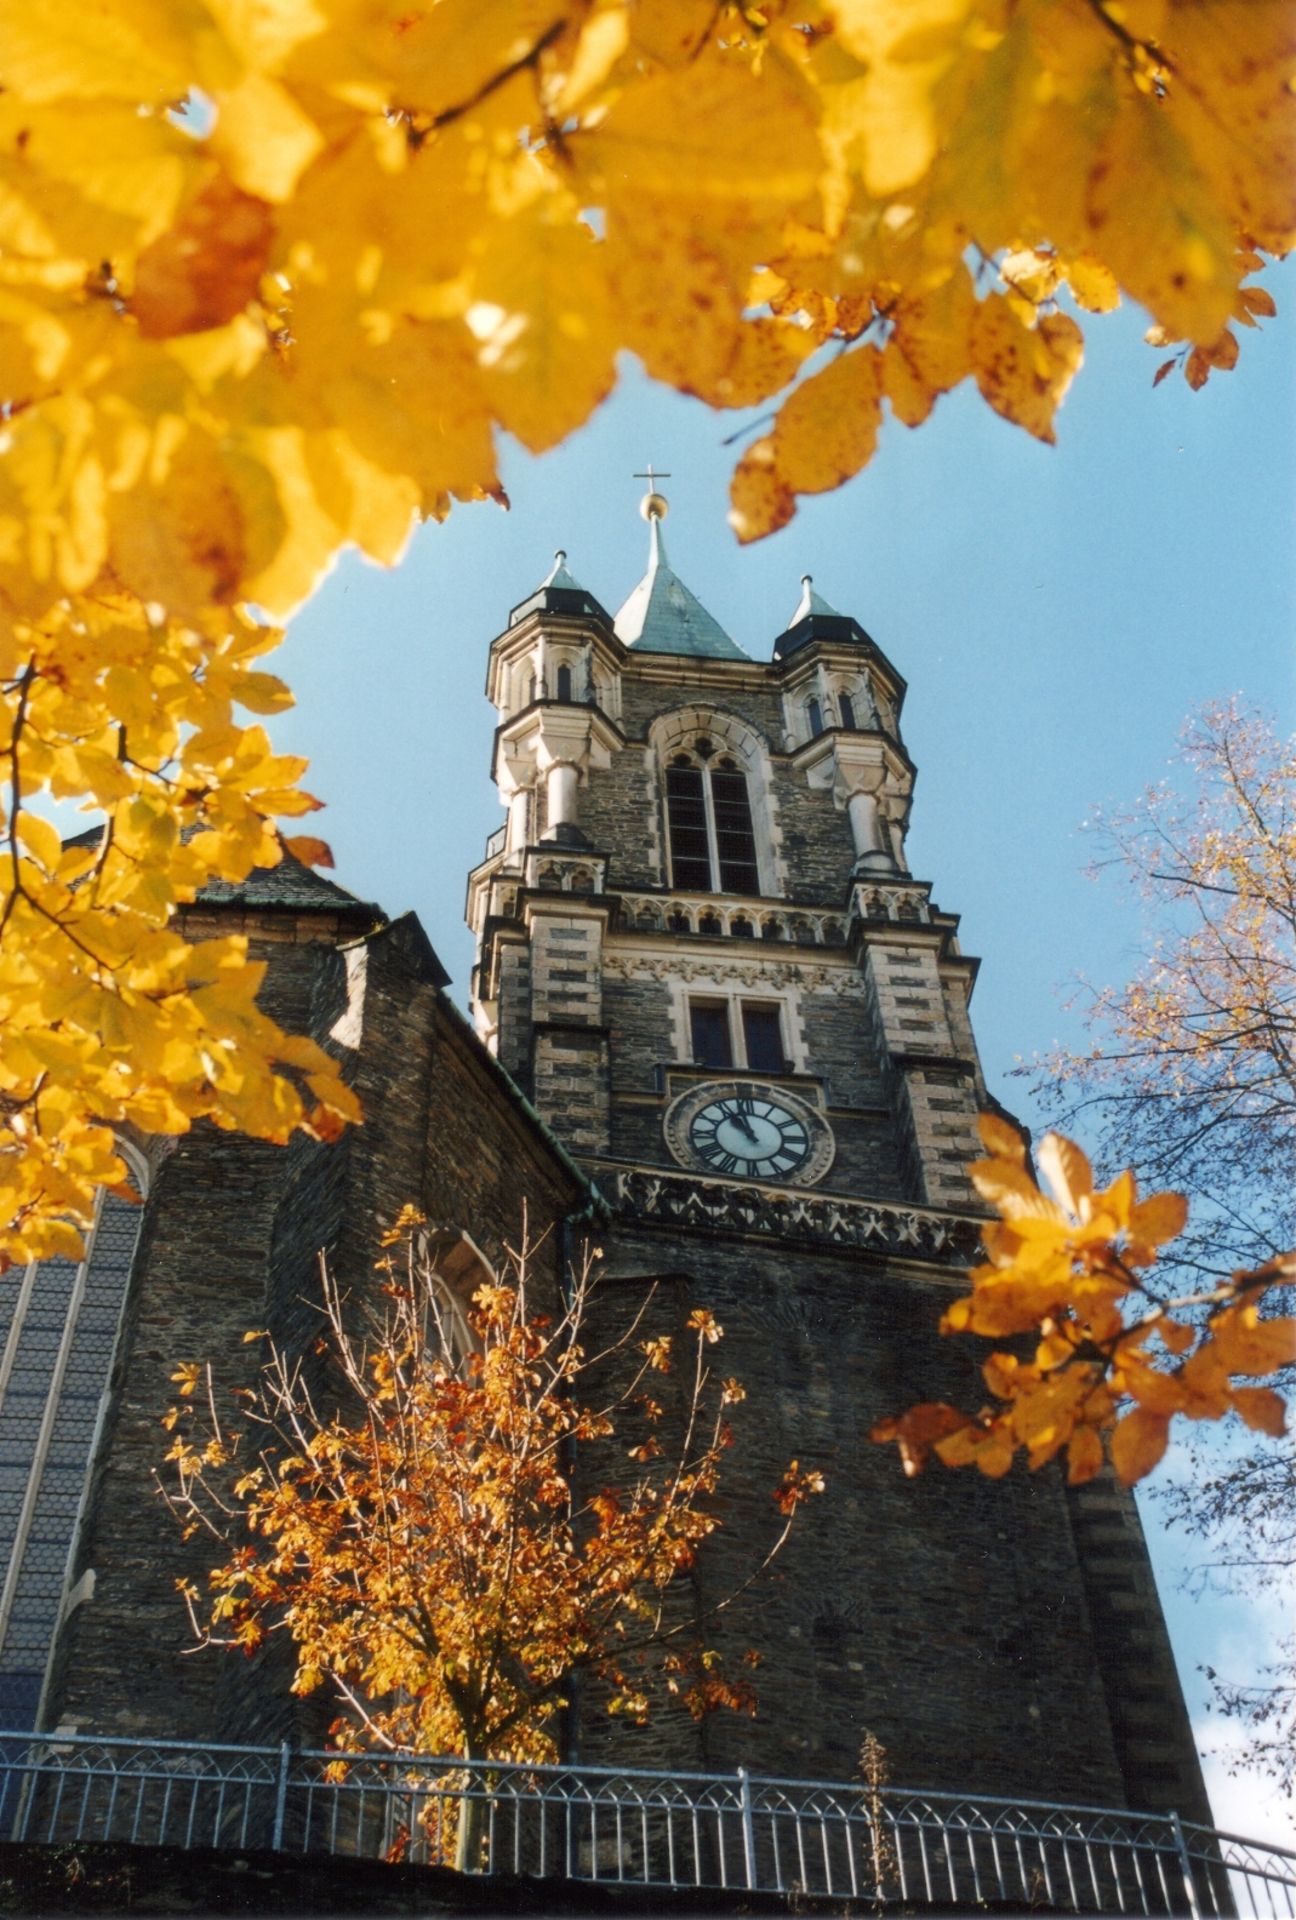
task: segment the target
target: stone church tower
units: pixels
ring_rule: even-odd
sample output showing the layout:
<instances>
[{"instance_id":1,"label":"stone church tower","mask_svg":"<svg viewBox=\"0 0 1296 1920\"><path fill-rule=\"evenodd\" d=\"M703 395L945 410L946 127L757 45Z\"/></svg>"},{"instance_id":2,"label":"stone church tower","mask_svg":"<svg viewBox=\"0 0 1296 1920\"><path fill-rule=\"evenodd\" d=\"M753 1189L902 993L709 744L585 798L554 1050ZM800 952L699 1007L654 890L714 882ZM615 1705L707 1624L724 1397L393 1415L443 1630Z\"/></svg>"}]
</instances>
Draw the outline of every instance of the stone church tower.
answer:
<instances>
[{"instance_id":1,"label":"stone church tower","mask_svg":"<svg viewBox=\"0 0 1296 1920\"><path fill-rule=\"evenodd\" d=\"M433 1221L447 1284L499 1266L526 1210L555 1285L564 1254L596 1220L610 1306L633 1310L654 1280L653 1313L706 1305L726 1329L722 1367L746 1384L717 1537L687 1601L728 1650L759 1653L757 1716L658 1714L641 1730L608 1719L591 1691L564 1729L569 1759L852 1780L866 1731L880 1740L895 1784L1209 1816L1133 1500L1103 1480L1070 1492L1055 1471L991 1482L935 1469L911 1484L868 1428L917 1399L977 1395L976 1359L935 1330L976 1249L979 1211L966 1172L986 1096L967 1010L977 967L904 853L915 774L901 734L905 681L860 624L805 588L768 661L748 657L672 571L663 543L664 500L649 496L649 570L614 619L559 561L490 648L489 693L498 711L493 773L509 817L469 880L476 1036L447 995L445 974L412 917L394 919L293 863L204 894L184 922L195 937L240 928L268 963L265 1005L334 1051L368 1115L335 1147L298 1140L288 1151L203 1128L137 1159L143 1209L106 1205L83 1265L29 1274L0 1313L0 1676L0 1730L35 1726L148 1740L318 1743L328 1713L292 1698L273 1660L190 1659L176 1578L202 1581L213 1556L203 1540L184 1544L153 1490L176 1360L218 1360L224 1387L247 1385L259 1363L242 1330L268 1326L289 1343L310 1329L319 1252L362 1287L384 1226L411 1200ZM776 1530L771 1491L793 1457L827 1479L771 1576L745 1588L717 1623L707 1609L740 1584Z\"/></svg>"},{"instance_id":2,"label":"stone church tower","mask_svg":"<svg viewBox=\"0 0 1296 1920\"><path fill-rule=\"evenodd\" d=\"M915 775L900 729L906 684L880 646L804 581L801 600L765 662L747 656L670 567L663 535L666 500L648 495L649 569L613 619L568 570L564 554L491 646L488 692L498 711L493 772L509 818L469 881L477 1029L614 1210L607 1269L629 1289L669 1274L726 1327L725 1362L749 1389L713 1587L737 1580L768 1525L769 1490L790 1457L824 1470L829 1493L808 1510L777 1577L745 1594L725 1620L727 1642L761 1654L755 1722L717 1715L684 1740L666 1724L615 1734L586 1714L584 1757L730 1767L814 1778L852 1778L866 1729L882 1740L894 1781L1134 1806L1205 1806L1193 1746L1132 1500L1105 1482L1070 1493L1055 1473L992 1484L936 1469L914 1484L865 1436L874 1420L924 1397L976 1397L976 1363L934 1337L942 1307L976 1249L978 1204L966 1172L986 1096L968 1012L977 967L904 853Z\"/></svg>"}]
</instances>

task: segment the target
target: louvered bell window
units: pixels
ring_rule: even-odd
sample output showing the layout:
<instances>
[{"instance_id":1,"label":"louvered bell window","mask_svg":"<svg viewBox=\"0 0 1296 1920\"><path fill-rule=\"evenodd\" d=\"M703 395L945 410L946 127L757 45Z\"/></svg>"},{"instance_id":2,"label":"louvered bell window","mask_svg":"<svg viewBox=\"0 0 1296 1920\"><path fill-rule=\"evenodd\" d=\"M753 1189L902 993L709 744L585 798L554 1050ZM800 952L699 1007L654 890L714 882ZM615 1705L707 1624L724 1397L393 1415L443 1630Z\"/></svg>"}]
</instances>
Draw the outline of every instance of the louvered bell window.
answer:
<instances>
[{"instance_id":1,"label":"louvered bell window","mask_svg":"<svg viewBox=\"0 0 1296 1920\"><path fill-rule=\"evenodd\" d=\"M751 810L745 774L730 762L698 767L682 756L665 771L672 883L681 890L752 894L760 892Z\"/></svg>"}]
</instances>

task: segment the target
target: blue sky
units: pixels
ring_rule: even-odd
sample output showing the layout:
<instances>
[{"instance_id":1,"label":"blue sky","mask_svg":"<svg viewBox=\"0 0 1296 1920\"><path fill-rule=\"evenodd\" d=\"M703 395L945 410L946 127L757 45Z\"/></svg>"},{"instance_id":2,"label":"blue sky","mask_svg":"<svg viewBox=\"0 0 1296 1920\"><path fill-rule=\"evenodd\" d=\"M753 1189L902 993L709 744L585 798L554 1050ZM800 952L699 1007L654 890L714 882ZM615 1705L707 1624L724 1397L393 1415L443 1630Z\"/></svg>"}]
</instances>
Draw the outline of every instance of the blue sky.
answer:
<instances>
[{"instance_id":1,"label":"blue sky","mask_svg":"<svg viewBox=\"0 0 1296 1920\"><path fill-rule=\"evenodd\" d=\"M1239 690L1293 726L1296 460L1296 271L1269 274L1280 318L1243 334L1240 365L1193 395L1178 376L1150 385L1162 353L1145 346L1137 311L1086 322L1087 362L1059 416L1057 448L1043 447L993 415L973 391L947 396L916 433L888 422L873 466L839 493L805 501L791 526L753 549L740 550L724 521L734 450L721 443L751 416L721 416L650 385L628 364L616 396L590 425L538 461L506 445L502 470L513 508L467 507L417 535L401 567L387 575L348 557L295 621L279 662L299 703L276 727L277 742L312 756L311 788L330 803L318 826L335 851L338 881L394 913L413 907L466 1000L472 948L461 923L465 875L503 815L488 777L493 715L483 696L487 645L514 605L542 579L560 545L575 575L613 612L644 570L648 536L637 511L645 463L670 472L667 541L673 565L737 642L762 659L793 609L804 571L832 604L858 618L908 679L905 737L919 774L908 854L944 908L961 913L964 948L984 961L972 1011L989 1083L1007 1104L1033 1117L1014 1064L1080 1033L1065 1003L1076 976L1121 981L1137 964L1144 930L1127 892L1084 876L1094 848L1084 829L1096 804L1127 801L1165 774L1184 717L1205 700ZM1200 1661L1234 1672L1254 1661L1277 1627L1273 1607L1185 1601L1175 1587L1181 1552L1159 1537L1153 1541L1193 1719L1204 1716ZM1280 1837L1282 1814L1253 1786L1240 1796L1211 1768L1220 1821Z\"/></svg>"}]
</instances>

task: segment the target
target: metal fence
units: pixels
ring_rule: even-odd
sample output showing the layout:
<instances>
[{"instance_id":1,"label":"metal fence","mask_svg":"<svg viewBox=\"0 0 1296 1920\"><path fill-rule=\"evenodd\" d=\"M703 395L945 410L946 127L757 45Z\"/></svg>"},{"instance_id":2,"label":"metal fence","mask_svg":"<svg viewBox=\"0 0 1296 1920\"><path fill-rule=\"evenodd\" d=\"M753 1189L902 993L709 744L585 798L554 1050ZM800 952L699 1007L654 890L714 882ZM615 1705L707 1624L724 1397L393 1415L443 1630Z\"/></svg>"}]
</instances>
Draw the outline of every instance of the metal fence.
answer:
<instances>
[{"instance_id":1,"label":"metal fence","mask_svg":"<svg viewBox=\"0 0 1296 1920\"><path fill-rule=\"evenodd\" d=\"M693 1889L717 1887L960 1907L991 1901L1080 1913L1209 1916L1241 1914L1296 1917L1296 1853L1179 1821L1175 1814L1149 1815L1044 1803L756 1777L454 1761L423 1757L0 1733L0 1830L10 1839L40 1842L119 1841L180 1847L250 1848L448 1864L474 1871Z\"/></svg>"}]
</instances>

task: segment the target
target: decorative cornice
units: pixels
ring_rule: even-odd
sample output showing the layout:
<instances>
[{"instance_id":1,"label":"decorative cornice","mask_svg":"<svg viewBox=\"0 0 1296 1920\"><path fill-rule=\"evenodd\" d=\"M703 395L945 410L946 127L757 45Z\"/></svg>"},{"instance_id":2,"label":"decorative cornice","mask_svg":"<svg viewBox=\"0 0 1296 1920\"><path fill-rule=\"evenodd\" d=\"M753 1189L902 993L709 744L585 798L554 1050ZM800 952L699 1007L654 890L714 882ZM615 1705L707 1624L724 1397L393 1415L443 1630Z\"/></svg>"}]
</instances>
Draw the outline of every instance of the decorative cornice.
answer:
<instances>
[{"instance_id":1,"label":"decorative cornice","mask_svg":"<svg viewBox=\"0 0 1296 1920\"><path fill-rule=\"evenodd\" d=\"M682 954L676 951L666 954L626 953L610 948L603 953L603 970L606 977L641 979L662 982L726 982L754 990L792 987L808 992L826 992L848 997L863 997L868 991L862 975L850 965L833 967L810 961L802 963L791 959L755 958L734 959L718 954Z\"/></svg>"},{"instance_id":2,"label":"decorative cornice","mask_svg":"<svg viewBox=\"0 0 1296 1920\"><path fill-rule=\"evenodd\" d=\"M598 1192L616 1215L653 1227L701 1229L745 1237L799 1242L808 1246L849 1248L963 1268L977 1256L981 1224L969 1215L879 1201L869 1201L640 1167L595 1162L587 1166Z\"/></svg>"},{"instance_id":3,"label":"decorative cornice","mask_svg":"<svg viewBox=\"0 0 1296 1920\"><path fill-rule=\"evenodd\" d=\"M620 907L620 930L625 933L665 934L674 939L681 934L707 939L759 941L761 947L748 946L747 952L793 947L826 947L846 951L847 905L833 909L808 907L779 896L729 896L656 890L651 892L616 890Z\"/></svg>"}]
</instances>

